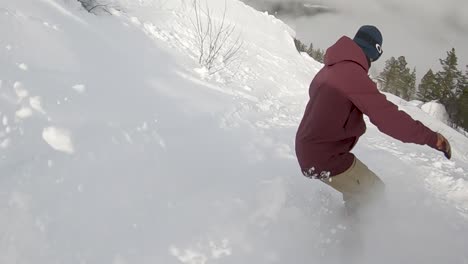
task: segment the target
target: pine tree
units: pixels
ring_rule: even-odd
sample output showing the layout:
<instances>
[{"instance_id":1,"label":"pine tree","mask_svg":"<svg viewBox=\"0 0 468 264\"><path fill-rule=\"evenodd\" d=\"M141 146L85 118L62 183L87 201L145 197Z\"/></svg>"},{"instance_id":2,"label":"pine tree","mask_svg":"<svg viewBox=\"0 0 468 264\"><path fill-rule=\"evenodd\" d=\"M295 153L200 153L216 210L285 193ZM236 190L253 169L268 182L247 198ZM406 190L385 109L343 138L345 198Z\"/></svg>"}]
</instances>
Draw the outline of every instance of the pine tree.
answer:
<instances>
[{"instance_id":1,"label":"pine tree","mask_svg":"<svg viewBox=\"0 0 468 264\"><path fill-rule=\"evenodd\" d=\"M312 54L314 50L313 43L310 43L310 44L307 50L306 51L307 54L311 55Z\"/></svg>"},{"instance_id":2,"label":"pine tree","mask_svg":"<svg viewBox=\"0 0 468 264\"><path fill-rule=\"evenodd\" d=\"M309 47L306 52L308 53L310 57L311 57L317 61L323 63L324 61L324 56L325 52L322 50L318 48L319 49L314 49L312 42L309 46Z\"/></svg>"},{"instance_id":3,"label":"pine tree","mask_svg":"<svg viewBox=\"0 0 468 264\"><path fill-rule=\"evenodd\" d=\"M299 39L294 38L294 43L298 52L306 52L307 50L307 49L306 45L302 43Z\"/></svg>"},{"instance_id":4,"label":"pine tree","mask_svg":"<svg viewBox=\"0 0 468 264\"><path fill-rule=\"evenodd\" d=\"M382 72L378 77L378 81L382 90L382 91L391 93L396 95L406 100L413 98L416 89L415 85L416 79L416 74L415 69L411 71L406 60L405 56L401 56L396 59L392 57L386 62L386 66Z\"/></svg>"},{"instance_id":5,"label":"pine tree","mask_svg":"<svg viewBox=\"0 0 468 264\"><path fill-rule=\"evenodd\" d=\"M457 125L458 125L468 131L468 89L465 89L461 95L458 101L458 105L459 109L457 119Z\"/></svg>"},{"instance_id":6,"label":"pine tree","mask_svg":"<svg viewBox=\"0 0 468 264\"><path fill-rule=\"evenodd\" d=\"M383 70L379 75L378 78L378 82L382 91L391 93L395 94L396 93L394 84L396 79L398 78L397 67L398 61L394 58L396 57L392 57L385 62L385 66Z\"/></svg>"},{"instance_id":7,"label":"pine tree","mask_svg":"<svg viewBox=\"0 0 468 264\"><path fill-rule=\"evenodd\" d=\"M325 51L320 49L316 49L314 54L313 58L319 62L324 63L324 59Z\"/></svg>"},{"instance_id":8,"label":"pine tree","mask_svg":"<svg viewBox=\"0 0 468 264\"><path fill-rule=\"evenodd\" d=\"M458 104L457 102L463 91L464 82L462 72L457 68L458 64L458 59L455 52L455 48L452 48L451 51L447 52L447 56L445 60L439 59L442 66L442 71L439 71L436 75L437 82L439 87L439 92L438 96L440 101L446 108L448 113L451 120L454 124L459 123L457 122L458 110Z\"/></svg>"},{"instance_id":9,"label":"pine tree","mask_svg":"<svg viewBox=\"0 0 468 264\"><path fill-rule=\"evenodd\" d=\"M416 68L413 68L412 72L411 73L408 77L408 98L407 100L417 99L416 80Z\"/></svg>"},{"instance_id":10,"label":"pine tree","mask_svg":"<svg viewBox=\"0 0 468 264\"><path fill-rule=\"evenodd\" d=\"M466 130L468 130L468 66L467 64L465 74L462 79L462 91L457 103L458 109L457 114L458 112L457 119L457 124Z\"/></svg>"},{"instance_id":11,"label":"pine tree","mask_svg":"<svg viewBox=\"0 0 468 264\"><path fill-rule=\"evenodd\" d=\"M413 77L410 68L407 66L408 64L405 57L401 55L398 59L398 74L399 78L397 80L396 85L397 95L406 100L409 100L413 93L415 89L415 79L413 82Z\"/></svg>"},{"instance_id":12,"label":"pine tree","mask_svg":"<svg viewBox=\"0 0 468 264\"><path fill-rule=\"evenodd\" d=\"M442 103L446 104L448 101L452 100L455 96L461 92L459 89L459 82L462 77L462 72L457 68L458 64L458 60L455 51L453 47L451 51L447 52L447 56L445 60L439 59L442 66L442 71L439 71L436 75L437 80L440 87L439 97Z\"/></svg>"},{"instance_id":13,"label":"pine tree","mask_svg":"<svg viewBox=\"0 0 468 264\"><path fill-rule=\"evenodd\" d=\"M427 73L423 76L419 85L418 88L417 98L422 101L427 102L440 99L439 98L439 93L441 93L437 90L439 89L437 82L436 77L433 72L430 68Z\"/></svg>"}]
</instances>

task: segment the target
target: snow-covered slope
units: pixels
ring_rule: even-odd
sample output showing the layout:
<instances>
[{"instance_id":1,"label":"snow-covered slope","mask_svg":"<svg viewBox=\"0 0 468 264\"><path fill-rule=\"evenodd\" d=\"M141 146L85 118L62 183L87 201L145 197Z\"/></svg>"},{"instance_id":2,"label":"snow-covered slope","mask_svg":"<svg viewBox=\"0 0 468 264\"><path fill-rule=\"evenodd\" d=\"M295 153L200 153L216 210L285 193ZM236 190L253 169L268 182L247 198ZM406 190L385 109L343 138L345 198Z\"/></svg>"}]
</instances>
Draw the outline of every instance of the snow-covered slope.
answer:
<instances>
[{"instance_id":1,"label":"snow-covered slope","mask_svg":"<svg viewBox=\"0 0 468 264\"><path fill-rule=\"evenodd\" d=\"M2 1L0 8L0 148L0 263L198 263L325 263L333 261L344 227L340 197L323 185L300 176L294 154L294 135L307 99L308 84L321 65L296 52L291 36L295 32L274 17L260 13L235 0L227 0L226 21L236 24L236 34L244 42L236 65L210 75L197 62L196 37L192 25L193 12L188 1L120 1L121 11L111 16L95 16L85 12L72 0ZM382 134L371 124L355 153L383 178L388 188L388 208L378 222L383 225L365 230L368 255L364 263L419 263L463 263L467 261L468 207L468 139L398 97L387 96L416 118L447 136L454 146L454 161L446 161L441 154L425 147L400 143ZM224 1L208 0L217 21L223 16Z\"/></svg>"}]
</instances>

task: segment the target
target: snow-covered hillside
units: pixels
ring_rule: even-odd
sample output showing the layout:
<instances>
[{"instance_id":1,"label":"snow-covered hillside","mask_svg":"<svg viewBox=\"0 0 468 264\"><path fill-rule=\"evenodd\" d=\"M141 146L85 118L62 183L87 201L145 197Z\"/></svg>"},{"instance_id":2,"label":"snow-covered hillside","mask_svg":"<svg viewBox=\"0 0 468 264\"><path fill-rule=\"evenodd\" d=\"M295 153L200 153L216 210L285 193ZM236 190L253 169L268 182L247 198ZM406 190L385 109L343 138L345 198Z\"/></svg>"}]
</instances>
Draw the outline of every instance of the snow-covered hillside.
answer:
<instances>
[{"instance_id":1,"label":"snow-covered hillside","mask_svg":"<svg viewBox=\"0 0 468 264\"><path fill-rule=\"evenodd\" d=\"M121 1L112 15L95 16L86 12L74 0L3 0L0 4L0 241L0 264L21 263L137 264L144 263L333 263L346 225L343 220L341 198L324 185L301 176L294 155L294 136L306 102L309 82L322 65L296 52L292 39L293 31L274 17L258 12L236 0L227 0L226 22L236 26L230 42L239 37L243 43L236 62L211 75L198 64L196 38L193 22L193 11L188 0ZM467 263L468 205L468 139L414 106L394 96L387 96L413 116L446 136L453 145L453 161L448 161L439 153L426 147L400 143L382 134L372 124L356 149L356 154L387 183L388 207L376 223L365 230L367 263ZM216 22L222 21L225 1L207 0Z\"/></svg>"}]
</instances>

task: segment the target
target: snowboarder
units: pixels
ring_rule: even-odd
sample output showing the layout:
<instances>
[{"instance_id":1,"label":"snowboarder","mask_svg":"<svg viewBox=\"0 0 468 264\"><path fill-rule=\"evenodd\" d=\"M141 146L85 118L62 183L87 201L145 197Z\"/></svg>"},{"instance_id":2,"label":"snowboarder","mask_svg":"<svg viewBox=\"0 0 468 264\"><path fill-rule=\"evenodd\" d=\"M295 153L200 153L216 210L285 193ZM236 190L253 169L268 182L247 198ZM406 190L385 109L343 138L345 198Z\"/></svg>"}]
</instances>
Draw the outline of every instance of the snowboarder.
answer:
<instances>
[{"instance_id":1,"label":"snowboarder","mask_svg":"<svg viewBox=\"0 0 468 264\"><path fill-rule=\"evenodd\" d=\"M383 192L384 185L380 178L350 152L367 129L362 114L367 115L372 123L382 132L406 143L413 143L429 146L444 153L449 160L451 155L450 144L442 135L431 130L418 121L413 120L408 114L399 110L397 106L387 100L385 96L379 92L375 83L369 78L368 73L371 63L377 60L383 54L382 45L383 39L380 31L374 26L365 25L360 28L353 39L343 36L326 51L323 68L317 73L310 86L309 93L310 98L296 136L296 153L302 172L306 177L320 180L343 194L343 198L347 209L355 210L373 199Z\"/></svg>"}]
</instances>

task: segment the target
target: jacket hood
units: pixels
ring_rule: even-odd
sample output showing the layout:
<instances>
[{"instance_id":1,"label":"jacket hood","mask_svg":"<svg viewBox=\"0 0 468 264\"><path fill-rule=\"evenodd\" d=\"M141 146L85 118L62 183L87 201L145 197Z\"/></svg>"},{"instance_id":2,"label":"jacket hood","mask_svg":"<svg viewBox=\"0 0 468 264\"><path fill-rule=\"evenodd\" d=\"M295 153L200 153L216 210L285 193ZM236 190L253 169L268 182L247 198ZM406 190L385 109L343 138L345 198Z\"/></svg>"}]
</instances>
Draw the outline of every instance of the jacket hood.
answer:
<instances>
[{"instance_id":1,"label":"jacket hood","mask_svg":"<svg viewBox=\"0 0 468 264\"><path fill-rule=\"evenodd\" d=\"M329 66L345 61L352 61L358 64L362 67L367 71L369 70L369 64L366 56L362 49L351 39L349 37L343 36L333 45L327 49L324 60L325 65Z\"/></svg>"}]
</instances>

